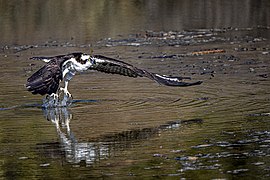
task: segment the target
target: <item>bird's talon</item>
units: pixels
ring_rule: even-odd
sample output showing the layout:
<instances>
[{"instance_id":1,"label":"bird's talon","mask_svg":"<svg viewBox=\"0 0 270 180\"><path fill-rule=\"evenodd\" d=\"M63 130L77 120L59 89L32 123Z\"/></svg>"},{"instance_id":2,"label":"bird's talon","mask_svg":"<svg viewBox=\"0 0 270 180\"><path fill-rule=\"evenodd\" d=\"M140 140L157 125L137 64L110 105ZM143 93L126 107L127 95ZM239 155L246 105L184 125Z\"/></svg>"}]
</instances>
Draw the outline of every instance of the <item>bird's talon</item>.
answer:
<instances>
[{"instance_id":1,"label":"bird's talon","mask_svg":"<svg viewBox=\"0 0 270 180\"><path fill-rule=\"evenodd\" d=\"M72 96L68 91L65 91L64 94L69 98Z\"/></svg>"}]
</instances>

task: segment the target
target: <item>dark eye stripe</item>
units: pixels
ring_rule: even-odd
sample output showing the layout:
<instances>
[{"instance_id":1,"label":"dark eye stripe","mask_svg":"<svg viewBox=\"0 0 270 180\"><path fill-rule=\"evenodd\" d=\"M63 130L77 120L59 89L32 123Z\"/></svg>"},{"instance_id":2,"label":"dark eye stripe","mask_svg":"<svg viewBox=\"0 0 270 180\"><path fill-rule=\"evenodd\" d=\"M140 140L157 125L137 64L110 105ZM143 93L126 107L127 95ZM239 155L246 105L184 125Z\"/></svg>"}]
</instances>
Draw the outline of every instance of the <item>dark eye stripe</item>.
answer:
<instances>
[{"instance_id":1,"label":"dark eye stripe","mask_svg":"<svg viewBox=\"0 0 270 180\"><path fill-rule=\"evenodd\" d=\"M82 64L86 64L87 60L83 60L79 57L75 59L77 60L76 61Z\"/></svg>"}]
</instances>

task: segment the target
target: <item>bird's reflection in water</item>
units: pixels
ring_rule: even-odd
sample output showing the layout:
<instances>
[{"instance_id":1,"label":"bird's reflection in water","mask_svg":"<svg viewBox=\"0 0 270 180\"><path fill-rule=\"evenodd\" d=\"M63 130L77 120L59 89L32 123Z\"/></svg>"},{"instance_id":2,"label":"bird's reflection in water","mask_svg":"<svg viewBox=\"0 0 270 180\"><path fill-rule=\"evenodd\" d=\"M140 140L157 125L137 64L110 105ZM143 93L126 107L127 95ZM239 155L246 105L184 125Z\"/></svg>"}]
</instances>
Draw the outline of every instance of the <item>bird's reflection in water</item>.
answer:
<instances>
[{"instance_id":1,"label":"bird's reflection in water","mask_svg":"<svg viewBox=\"0 0 270 180\"><path fill-rule=\"evenodd\" d=\"M53 143L39 144L40 149L45 150L47 155L55 157L55 156L64 155L67 162L76 164L81 162L85 162L87 164L92 164L101 160L106 159L114 155L118 151L127 149L132 147L132 143L137 142L141 140L145 140L157 135L159 135L162 131L170 129L177 129L183 124L198 123L202 123L202 119L194 119L182 121L172 121L154 128L149 128L137 129L129 131L125 131L118 133L105 135L101 137L90 142L78 142L76 138L73 134L70 126L70 122L72 118L72 115L69 109L65 107L60 107L56 108L43 109L44 115L46 119L50 121L55 125L58 135L60 139L60 148L58 144ZM54 148L54 154L52 154L51 148ZM50 151L46 151L46 147L50 149ZM59 152L59 148L60 149L65 152Z\"/></svg>"},{"instance_id":2,"label":"bird's reflection in water","mask_svg":"<svg viewBox=\"0 0 270 180\"><path fill-rule=\"evenodd\" d=\"M72 118L72 115L68 108L64 107L55 108L43 109L44 115L45 116L47 120L51 121L55 126L59 137L62 150L64 150L65 157L68 162L73 163L80 163L80 162L85 160L86 164L90 164L98 160L98 161L102 159L106 158L110 156L109 148L107 144L100 142L78 142L74 135L73 134L70 128L70 122Z\"/></svg>"}]
</instances>

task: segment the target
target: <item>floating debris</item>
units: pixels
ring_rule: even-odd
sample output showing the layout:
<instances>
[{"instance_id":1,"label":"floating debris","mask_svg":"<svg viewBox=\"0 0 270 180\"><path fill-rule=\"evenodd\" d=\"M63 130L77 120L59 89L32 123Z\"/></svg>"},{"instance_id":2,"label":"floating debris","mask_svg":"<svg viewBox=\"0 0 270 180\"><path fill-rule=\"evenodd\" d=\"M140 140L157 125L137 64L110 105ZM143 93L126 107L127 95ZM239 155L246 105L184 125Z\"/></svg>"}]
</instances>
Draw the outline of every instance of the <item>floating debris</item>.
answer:
<instances>
[{"instance_id":1,"label":"floating debris","mask_svg":"<svg viewBox=\"0 0 270 180\"><path fill-rule=\"evenodd\" d=\"M249 171L249 169L238 169L231 171L227 171L228 174L237 174Z\"/></svg>"},{"instance_id":2,"label":"floating debris","mask_svg":"<svg viewBox=\"0 0 270 180\"><path fill-rule=\"evenodd\" d=\"M248 116L270 116L270 113L253 113L255 114L251 114Z\"/></svg>"},{"instance_id":3,"label":"floating debris","mask_svg":"<svg viewBox=\"0 0 270 180\"><path fill-rule=\"evenodd\" d=\"M270 76L267 74L260 74L257 76L264 78L268 78Z\"/></svg>"},{"instance_id":4,"label":"floating debris","mask_svg":"<svg viewBox=\"0 0 270 180\"><path fill-rule=\"evenodd\" d=\"M161 166L152 166L150 167L146 167L143 169L147 170L156 169L161 169Z\"/></svg>"},{"instance_id":5,"label":"floating debris","mask_svg":"<svg viewBox=\"0 0 270 180\"><path fill-rule=\"evenodd\" d=\"M213 144L203 144L201 145L193 146L191 147L197 149L200 148L205 148L213 146Z\"/></svg>"},{"instance_id":6,"label":"floating debris","mask_svg":"<svg viewBox=\"0 0 270 180\"><path fill-rule=\"evenodd\" d=\"M157 153L152 155L154 156L152 157L160 157L167 158L167 155L163 154L159 154Z\"/></svg>"},{"instance_id":7,"label":"floating debris","mask_svg":"<svg viewBox=\"0 0 270 180\"><path fill-rule=\"evenodd\" d=\"M211 49L207 50L197 51L190 53L193 55L202 55L209 54L219 53L223 53L227 52L223 49Z\"/></svg>"},{"instance_id":8,"label":"floating debris","mask_svg":"<svg viewBox=\"0 0 270 180\"><path fill-rule=\"evenodd\" d=\"M172 150L169 152L176 153L181 153L185 151L183 150Z\"/></svg>"},{"instance_id":9,"label":"floating debris","mask_svg":"<svg viewBox=\"0 0 270 180\"><path fill-rule=\"evenodd\" d=\"M263 162L257 162L252 164L256 165L254 166L258 166L266 164Z\"/></svg>"},{"instance_id":10,"label":"floating debris","mask_svg":"<svg viewBox=\"0 0 270 180\"><path fill-rule=\"evenodd\" d=\"M47 167L51 165L48 163L43 163L45 164L40 164L40 167Z\"/></svg>"},{"instance_id":11,"label":"floating debris","mask_svg":"<svg viewBox=\"0 0 270 180\"><path fill-rule=\"evenodd\" d=\"M194 156L185 156L181 157L176 157L175 160L180 161L194 161L198 160L198 157Z\"/></svg>"},{"instance_id":12,"label":"floating debris","mask_svg":"<svg viewBox=\"0 0 270 180\"><path fill-rule=\"evenodd\" d=\"M18 158L20 160L25 160L29 158L27 157L23 156Z\"/></svg>"}]
</instances>

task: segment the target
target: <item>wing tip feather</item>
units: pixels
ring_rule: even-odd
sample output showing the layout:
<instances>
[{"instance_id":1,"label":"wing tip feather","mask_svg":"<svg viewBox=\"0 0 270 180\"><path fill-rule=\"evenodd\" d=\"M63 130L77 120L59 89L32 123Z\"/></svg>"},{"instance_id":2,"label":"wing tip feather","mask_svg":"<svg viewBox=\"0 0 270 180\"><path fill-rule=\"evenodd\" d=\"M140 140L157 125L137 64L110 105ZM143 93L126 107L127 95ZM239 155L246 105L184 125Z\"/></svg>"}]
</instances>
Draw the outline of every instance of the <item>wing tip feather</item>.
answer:
<instances>
[{"instance_id":1,"label":"wing tip feather","mask_svg":"<svg viewBox=\"0 0 270 180\"><path fill-rule=\"evenodd\" d=\"M183 87L190 86L199 85L203 83L203 81L189 82L180 81L183 79L192 79L188 77L171 77L163 76L158 74L154 74L154 80L161 84L168 86Z\"/></svg>"}]
</instances>

